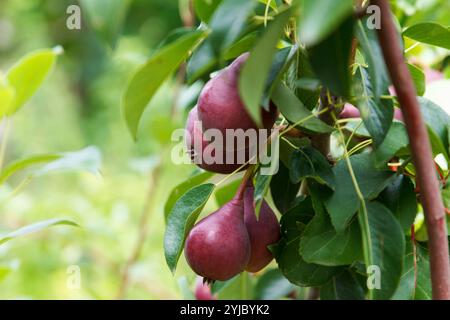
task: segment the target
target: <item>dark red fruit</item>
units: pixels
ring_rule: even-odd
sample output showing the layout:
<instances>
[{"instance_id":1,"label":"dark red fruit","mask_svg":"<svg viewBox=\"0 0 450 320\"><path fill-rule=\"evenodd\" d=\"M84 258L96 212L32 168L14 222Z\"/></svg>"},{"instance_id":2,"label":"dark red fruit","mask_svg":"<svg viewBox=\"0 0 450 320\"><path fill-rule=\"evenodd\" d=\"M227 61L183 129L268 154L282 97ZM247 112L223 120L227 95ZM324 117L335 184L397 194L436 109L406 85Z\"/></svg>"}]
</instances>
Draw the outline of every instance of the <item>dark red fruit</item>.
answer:
<instances>
[{"instance_id":1,"label":"dark red fruit","mask_svg":"<svg viewBox=\"0 0 450 320\"><path fill-rule=\"evenodd\" d=\"M217 300L217 297L212 294L210 286L206 283L199 277L196 282L195 295L196 300Z\"/></svg>"},{"instance_id":2,"label":"dark red fruit","mask_svg":"<svg viewBox=\"0 0 450 320\"><path fill-rule=\"evenodd\" d=\"M201 126L199 124L198 113L197 106L190 111L187 121L186 128L187 133L185 141L187 149L193 163L197 164L201 168L208 171L224 174L228 174L233 172L242 166L248 159L248 150L244 151L246 155L244 161L238 161L236 150L227 151L222 144L219 149L212 151L212 156L215 156L217 151L219 153L221 161L215 162L207 162L205 149L210 143L204 137ZM227 153L233 159L232 163L227 163Z\"/></svg>"},{"instance_id":3,"label":"dark red fruit","mask_svg":"<svg viewBox=\"0 0 450 320\"><path fill-rule=\"evenodd\" d=\"M248 113L240 97L238 87L238 83L240 71L243 65L249 56L249 53L244 53L225 69L207 83L203 89L198 100L199 118L202 122L205 130L210 129L219 129L224 135L227 129L259 129ZM264 128L269 129L272 127L277 117L277 110L272 104L269 112L261 108Z\"/></svg>"},{"instance_id":4,"label":"dark red fruit","mask_svg":"<svg viewBox=\"0 0 450 320\"><path fill-rule=\"evenodd\" d=\"M227 280L242 272L248 264L250 257L250 242L248 233L244 223L244 212L242 200L234 199L215 212L203 219L193 227L186 240L185 251L186 260L194 272L210 281L218 280L223 281Z\"/></svg>"},{"instance_id":5,"label":"dark red fruit","mask_svg":"<svg viewBox=\"0 0 450 320\"><path fill-rule=\"evenodd\" d=\"M267 248L267 246L277 243L280 238L280 226L275 214L269 206L266 201L262 203L258 220L256 219L254 203L254 187L250 184L245 191L244 198L244 221L250 238L251 250L251 254L250 261L244 270L251 272L257 272L259 271L269 264L273 257L272 253Z\"/></svg>"}]
</instances>

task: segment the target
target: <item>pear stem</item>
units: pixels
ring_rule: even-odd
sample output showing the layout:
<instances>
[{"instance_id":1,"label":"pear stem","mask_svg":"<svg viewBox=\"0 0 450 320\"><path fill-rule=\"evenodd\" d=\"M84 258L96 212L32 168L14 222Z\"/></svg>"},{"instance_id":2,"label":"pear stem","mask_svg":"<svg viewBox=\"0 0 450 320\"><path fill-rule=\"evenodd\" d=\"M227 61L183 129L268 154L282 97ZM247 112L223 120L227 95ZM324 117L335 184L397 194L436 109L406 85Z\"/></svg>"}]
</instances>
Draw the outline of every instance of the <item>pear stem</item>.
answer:
<instances>
[{"instance_id":1,"label":"pear stem","mask_svg":"<svg viewBox=\"0 0 450 320\"><path fill-rule=\"evenodd\" d=\"M240 201L243 200L245 190L246 190L247 185L248 181L252 178L254 170L254 166L250 166L245 173L243 177L243 179L234 197L234 200Z\"/></svg>"}]
</instances>

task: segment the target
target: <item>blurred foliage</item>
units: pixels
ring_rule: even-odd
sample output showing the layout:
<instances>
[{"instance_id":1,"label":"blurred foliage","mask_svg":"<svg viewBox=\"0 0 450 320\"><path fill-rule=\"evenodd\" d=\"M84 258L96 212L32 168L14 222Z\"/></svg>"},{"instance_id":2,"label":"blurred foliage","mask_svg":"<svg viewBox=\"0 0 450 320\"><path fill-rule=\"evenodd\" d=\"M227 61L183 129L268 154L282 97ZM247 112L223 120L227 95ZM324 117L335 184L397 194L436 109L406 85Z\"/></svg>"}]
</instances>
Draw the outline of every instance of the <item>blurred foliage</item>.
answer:
<instances>
[{"instance_id":1,"label":"blurred foliage","mask_svg":"<svg viewBox=\"0 0 450 320\"><path fill-rule=\"evenodd\" d=\"M19 185L24 176L18 175L9 180L9 184L0 188L0 234L37 221L63 216L78 223L82 228L60 227L14 240L0 246L0 299L22 298L27 299L102 299L115 298L119 290L122 270L134 247L140 225L140 217L148 190L158 175L150 173L159 166L159 180L151 194L148 236L139 260L130 269L130 286L126 297L137 299L177 299L183 297L177 281L180 275L186 275L190 284L194 284L194 275L181 258L175 278L166 266L162 249L164 226L164 204L172 188L190 176L194 167L187 165L176 165L165 159L171 146L170 137L173 128L183 127L186 112L182 108L189 104L193 93L198 92L199 82L190 89L182 88L180 99L173 101L176 88L175 79L161 88L145 113L141 124L138 143L134 144L121 115L120 103L125 85L133 70L146 60L170 31L182 25L178 1L158 0L127 0L128 10L123 16L124 25L116 30L97 33L92 29L114 20L103 21L98 16L93 26L82 9L82 30L68 30L66 26L66 10L69 5L91 1L47 0L1 0L0 5L0 70L5 72L21 57L33 50L61 45L65 52L59 59L53 72L33 99L15 116L8 143L6 163L34 154L56 153L78 150L90 145L98 147L102 154L103 162L100 176L87 174L64 173L34 178L15 198L5 198L8 193ZM445 0L399 0L394 3L399 23L404 27L420 22L433 21L447 25L450 20L450 3ZM408 52L408 57L415 57L424 65L449 73L447 51L420 45ZM71 266L79 266L81 271L81 289L68 286ZM115 31L119 36L113 40ZM406 43L407 48L414 43Z\"/></svg>"},{"instance_id":2,"label":"blurred foliage","mask_svg":"<svg viewBox=\"0 0 450 320\"><path fill-rule=\"evenodd\" d=\"M37 221L62 216L77 222L82 228L59 227L10 241L0 247L0 299L23 298L27 299L114 298L118 290L121 270L137 239L139 218L151 180L150 171L159 161L161 150L169 144L172 128L179 127L184 114L180 114L180 119L170 120L173 84L166 85L158 94L149 113L145 116L141 130L141 140L134 144L121 117L120 102L125 82L133 69L147 58L169 31L181 25L177 1L155 0L132 0L114 49L93 31L82 10L82 30L70 30L66 29L66 9L74 1L62 0L9 0L0 2L0 69L5 73L18 59L31 51L46 47L63 46L64 51L52 73L35 96L14 118L8 144L6 163L29 155L78 150L90 145L96 145L101 151L104 158L100 176L72 173L63 173L34 178L16 197L4 201L5 195L18 186L24 177L21 173L14 177L0 190L1 210L0 234ZM176 280L166 268L161 248L164 221L163 206L169 190L192 172L191 166L176 166L165 160L159 184L152 198L148 238L144 245L142 257L131 269L129 298L148 299L179 298L180 294ZM79 265L81 272L81 289L71 288L68 284L71 265Z\"/></svg>"}]
</instances>

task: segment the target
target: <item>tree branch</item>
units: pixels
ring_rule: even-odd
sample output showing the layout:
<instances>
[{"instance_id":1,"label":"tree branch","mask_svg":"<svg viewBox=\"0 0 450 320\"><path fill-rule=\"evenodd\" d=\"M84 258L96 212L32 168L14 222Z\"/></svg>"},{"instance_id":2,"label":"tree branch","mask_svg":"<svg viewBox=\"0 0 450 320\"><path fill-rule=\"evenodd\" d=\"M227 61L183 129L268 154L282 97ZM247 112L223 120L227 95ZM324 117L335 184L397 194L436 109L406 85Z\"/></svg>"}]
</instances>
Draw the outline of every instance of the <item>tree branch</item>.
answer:
<instances>
[{"instance_id":1,"label":"tree branch","mask_svg":"<svg viewBox=\"0 0 450 320\"><path fill-rule=\"evenodd\" d=\"M161 158L160 162L150 175L148 189L145 200L139 220L138 229L138 235L130 256L126 261L121 274L118 291L116 297L117 300L121 300L125 298L130 282L129 278L131 269L139 259L148 234L148 222L150 218L152 210L152 200L154 199L155 189L159 184L162 168L165 160Z\"/></svg>"},{"instance_id":2,"label":"tree branch","mask_svg":"<svg viewBox=\"0 0 450 320\"><path fill-rule=\"evenodd\" d=\"M416 97L414 85L404 60L396 28L391 17L390 4L385 0L372 0L372 4L377 5L381 11L381 29L377 30L378 36L383 53L403 114L410 142L413 160L417 173L417 183L421 191L421 200L425 214L425 218L429 239L430 262L433 299L444 300L450 300L450 278L449 255L445 213L441 197L440 189L436 175L432 152L428 137L427 130L423 121L419 105Z\"/></svg>"}]
</instances>

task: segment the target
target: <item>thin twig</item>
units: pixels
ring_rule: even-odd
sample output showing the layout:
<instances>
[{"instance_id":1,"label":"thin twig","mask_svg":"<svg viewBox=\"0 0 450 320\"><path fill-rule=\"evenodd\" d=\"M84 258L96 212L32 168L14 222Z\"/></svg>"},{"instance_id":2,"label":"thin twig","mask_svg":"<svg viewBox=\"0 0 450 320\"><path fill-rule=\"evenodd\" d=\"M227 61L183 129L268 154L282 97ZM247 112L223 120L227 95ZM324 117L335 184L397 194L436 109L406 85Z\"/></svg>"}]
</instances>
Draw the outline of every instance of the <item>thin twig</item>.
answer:
<instances>
[{"instance_id":1,"label":"thin twig","mask_svg":"<svg viewBox=\"0 0 450 320\"><path fill-rule=\"evenodd\" d=\"M154 196L156 193L154 189L158 186L161 174L161 170L164 164L163 158L160 162L150 175L148 190L146 196L145 200L139 220L139 227L138 236L135 243L132 253L126 262L122 272L119 288L116 299L123 299L126 295L127 290L129 286L129 281L130 271L134 264L139 260L148 232L148 222L150 218L150 214Z\"/></svg>"}]
</instances>

